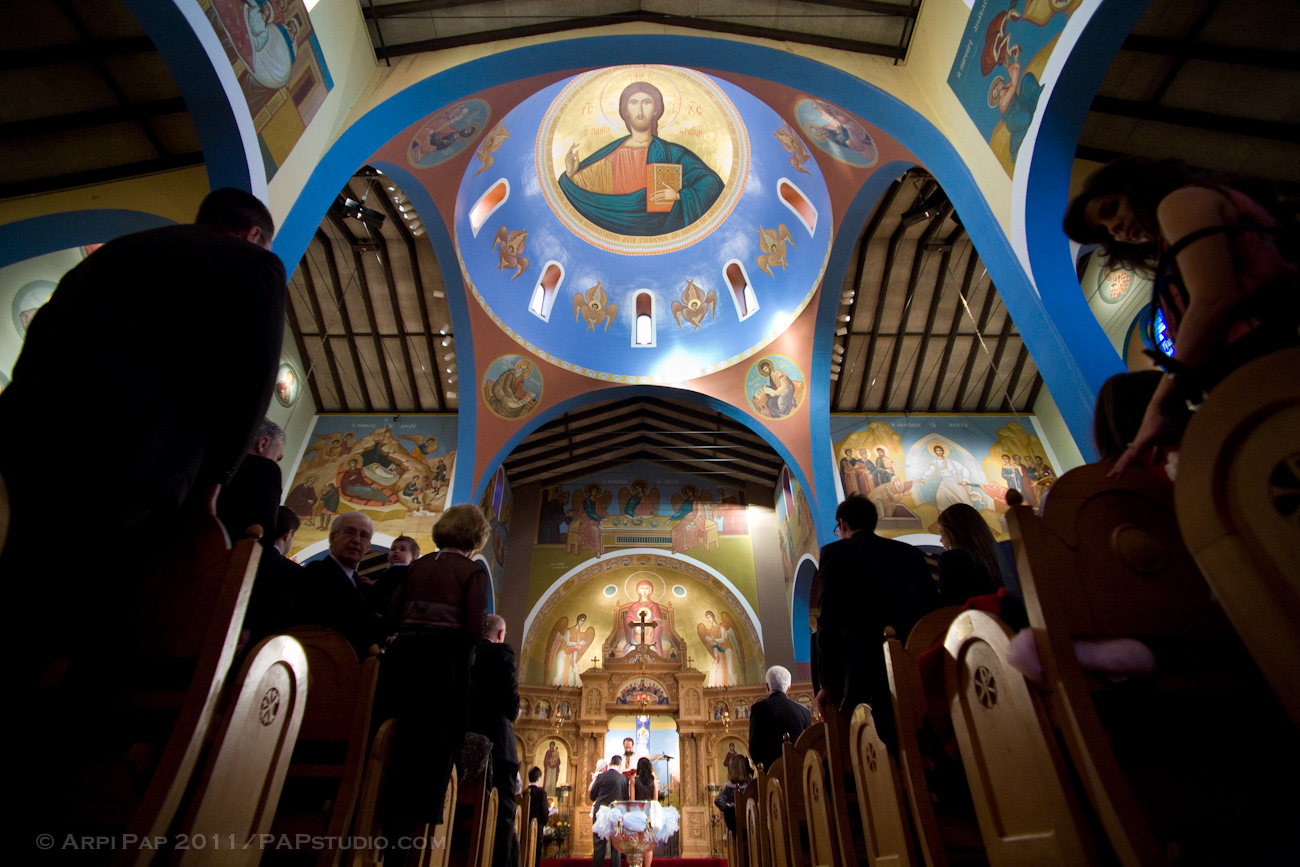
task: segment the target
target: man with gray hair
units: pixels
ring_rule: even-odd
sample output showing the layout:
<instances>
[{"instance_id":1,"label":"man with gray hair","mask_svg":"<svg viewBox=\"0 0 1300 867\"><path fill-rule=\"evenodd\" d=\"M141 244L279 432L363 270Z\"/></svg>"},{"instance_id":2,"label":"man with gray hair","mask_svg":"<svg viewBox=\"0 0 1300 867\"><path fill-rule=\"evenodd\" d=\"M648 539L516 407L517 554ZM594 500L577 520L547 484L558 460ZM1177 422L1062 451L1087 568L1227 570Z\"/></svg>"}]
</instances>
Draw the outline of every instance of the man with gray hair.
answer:
<instances>
[{"instance_id":1,"label":"man with gray hair","mask_svg":"<svg viewBox=\"0 0 1300 867\"><path fill-rule=\"evenodd\" d=\"M278 463L283 457L286 442L285 433L279 425L263 417L254 432L251 445L230 482L221 489L217 503L217 515L234 541L243 538L248 527L255 524L262 526L262 544L268 548L274 543L282 484L282 477Z\"/></svg>"},{"instance_id":2,"label":"man with gray hair","mask_svg":"<svg viewBox=\"0 0 1300 867\"><path fill-rule=\"evenodd\" d=\"M323 626L341 633L351 643L363 659L381 639L382 626L371 614L363 599L356 572L361 560L369 550L374 531L370 518L362 512L348 512L341 515L332 523L329 533L329 553L324 557L307 564L303 573L303 585L298 602L299 616L295 619L302 624Z\"/></svg>"},{"instance_id":3,"label":"man with gray hair","mask_svg":"<svg viewBox=\"0 0 1300 867\"><path fill-rule=\"evenodd\" d=\"M799 735L813 723L810 711L788 697L787 693L792 679L790 671L782 666L772 666L766 671L765 680L771 692L768 698L755 703L751 709L749 739L749 749L751 760L767 769L782 755L782 744L787 733L793 743Z\"/></svg>"},{"instance_id":4,"label":"man with gray hair","mask_svg":"<svg viewBox=\"0 0 1300 867\"><path fill-rule=\"evenodd\" d=\"M477 645L470 678L471 686L468 730L487 736L492 742L493 785L498 789L502 804L512 804L515 797L514 785L520 764L512 723L519 715L520 701L518 690L516 656L511 646L505 642L506 621L496 613L485 617L483 637ZM498 811L493 867L514 867L517 863L514 836L514 809Z\"/></svg>"}]
</instances>

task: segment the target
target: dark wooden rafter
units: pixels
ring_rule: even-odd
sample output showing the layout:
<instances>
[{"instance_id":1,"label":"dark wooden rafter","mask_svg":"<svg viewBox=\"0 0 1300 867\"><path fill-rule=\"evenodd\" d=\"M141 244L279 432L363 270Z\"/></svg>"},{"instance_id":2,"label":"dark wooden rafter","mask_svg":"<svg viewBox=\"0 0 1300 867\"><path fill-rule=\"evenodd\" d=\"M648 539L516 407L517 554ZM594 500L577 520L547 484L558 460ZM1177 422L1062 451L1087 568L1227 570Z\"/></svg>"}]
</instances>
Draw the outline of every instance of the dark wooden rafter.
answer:
<instances>
[{"instance_id":1,"label":"dark wooden rafter","mask_svg":"<svg viewBox=\"0 0 1300 867\"><path fill-rule=\"evenodd\" d=\"M794 42L849 52L881 56L898 60L906 56L905 46L871 42L703 18L641 11L558 19L541 23L478 31L454 36L400 43L375 49L378 59L387 59L454 48L627 23L648 23L751 38L767 39L779 42ZM377 21L377 27L382 28L382 23Z\"/></svg>"},{"instance_id":2,"label":"dark wooden rafter","mask_svg":"<svg viewBox=\"0 0 1300 867\"><path fill-rule=\"evenodd\" d=\"M847 361L850 338L854 337L853 328L856 322L859 302L862 296L862 281L869 245L879 227L881 221L892 205L895 198L902 187L906 174L893 182L883 195L874 210L859 240L853 287L854 296L849 306L849 319L846 325L849 332L845 337L844 344L845 354L842 358L840 375L836 385L832 406L837 408L841 406L841 401L844 384L847 379Z\"/></svg>"},{"instance_id":3,"label":"dark wooden rafter","mask_svg":"<svg viewBox=\"0 0 1300 867\"><path fill-rule=\"evenodd\" d=\"M350 313L345 302L343 285L334 252L334 243L323 230L318 228L314 236L322 247L335 296L334 300L342 320L344 329L344 335L349 351L357 384L357 391L363 402L365 412L374 412L374 406L364 374L364 369L353 333ZM340 401L346 405L345 398L340 393Z\"/></svg>"},{"instance_id":4,"label":"dark wooden rafter","mask_svg":"<svg viewBox=\"0 0 1300 867\"><path fill-rule=\"evenodd\" d=\"M303 363L310 369L311 362L308 354L304 336L299 326L300 318L296 311L296 304L292 289L297 285L291 280L288 285L287 298L288 311L292 324L290 331L292 332L298 354ZM319 408L323 406L317 377L304 374L311 393L314 405Z\"/></svg>"},{"instance_id":5,"label":"dark wooden rafter","mask_svg":"<svg viewBox=\"0 0 1300 867\"><path fill-rule=\"evenodd\" d=\"M433 12L473 5L483 5L484 0L408 0L404 2L365 6L362 11L365 18L371 20ZM852 10L857 12L914 19L918 10L916 6L883 2L879 0L801 0L809 5L825 6Z\"/></svg>"},{"instance_id":6,"label":"dark wooden rafter","mask_svg":"<svg viewBox=\"0 0 1300 867\"><path fill-rule=\"evenodd\" d=\"M108 58L156 52L156 48L150 37L145 35L100 39L90 42L82 42L3 51L0 55L0 71L101 60Z\"/></svg>"},{"instance_id":7,"label":"dark wooden rafter","mask_svg":"<svg viewBox=\"0 0 1300 867\"><path fill-rule=\"evenodd\" d=\"M889 282L899 246L908 227L900 221L889 240L885 258L884 266L872 322L869 340L866 349L859 392L854 408L860 412L865 410L865 401L871 385L871 368L880 334L880 325L883 315L888 294Z\"/></svg>"},{"instance_id":8,"label":"dark wooden rafter","mask_svg":"<svg viewBox=\"0 0 1300 867\"><path fill-rule=\"evenodd\" d=\"M1033 411L1040 392L1043 385L1043 378L1041 373L1036 373L1025 404L1028 411Z\"/></svg>"},{"instance_id":9,"label":"dark wooden rafter","mask_svg":"<svg viewBox=\"0 0 1300 867\"><path fill-rule=\"evenodd\" d=\"M384 390L385 405L395 407L395 392L392 386L383 340L384 335L379 334L368 280L360 254L357 248L358 240L342 218L332 208L328 213L328 218L350 248L354 272L358 286L358 292L367 320L368 335L371 339ZM349 329L354 338L364 336L356 333ZM363 369L358 369L358 375L364 379ZM346 304L344 299L341 295L340 302Z\"/></svg>"},{"instance_id":10,"label":"dark wooden rafter","mask_svg":"<svg viewBox=\"0 0 1300 867\"><path fill-rule=\"evenodd\" d=\"M120 164L82 171L16 181L0 184L0 199L12 198L105 183L113 181L204 165L204 156L200 151L182 154L169 155L149 160Z\"/></svg>"},{"instance_id":11,"label":"dark wooden rafter","mask_svg":"<svg viewBox=\"0 0 1300 867\"><path fill-rule=\"evenodd\" d=\"M1029 357L1029 350L1022 340L1022 344L1013 368L1004 388L1005 395L1000 409L1005 412L1014 410L1014 396L1025 365Z\"/></svg>"},{"instance_id":12,"label":"dark wooden rafter","mask_svg":"<svg viewBox=\"0 0 1300 867\"><path fill-rule=\"evenodd\" d=\"M400 356L408 378L405 385L411 402L410 406L413 411L422 409L416 387L416 375L412 359L395 277L392 270L390 245L388 239L381 236L377 239L382 245L377 251L387 287L389 300L397 333L396 341L399 347ZM399 406L395 392L393 398L393 406ZM432 363L437 363L436 354L432 359Z\"/></svg>"},{"instance_id":13,"label":"dark wooden rafter","mask_svg":"<svg viewBox=\"0 0 1300 867\"><path fill-rule=\"evenodd\" d=\"M325 329L323 315L315 280L311 273L310 262L305 255L299 267L306 289L305 293L309 300L309 307L312 320L319 332L316 336L320 339L336 401L340 410L346 409L347 406L333 346L330 336ZM324 406L318 399L317 406ZM305 364L308 357L304 355L303 359Z\"/></svg>"},{"instance_id":14,"label":"dark wooden rafter","mask_svg":"<svg viewBox=\"0 0 1300 867\"><path fill-rule=\"evenodd\" d=\"M432 321L429 316L428 308L415 239L402 215L382 186L386 179L381 177L373 180L382 187L376 192L381 194L384 210L392 224L397 226L407 252L417 300L424 341L433 369L431 373L437 404L437 411L446 411L446 399L439 366L439 358L433 335ZM404 326L400 330L405 331Z\"/></svg>"},{"instance_id":15,"label":"dark wooden rafter","mask_svg":"<svg viewBox=\"0 0 1300 867\"><path fill-rule=\"evenodd\" d=\"M1146 102L1098 96L1092 102L1091 111L1105 114L1158 122L1178 126L1210 131L1230 133L1288 142L1300 141L1300 124L1231 116Z\"/></svg>"},{"instance_id":16,"label":"dark wooden rafter","mask_svg":"<svg viewBox=\"0 0 1300 867\"><path fill-rule=\"evenodd\" d=\"M1180 61L1196 60L1268 69L1300 71L1300 54L1294 51L1265 49L1256 47L1197 42L1189 39L1174 39L1131 33L1120 46L1124 50L1161 55L1176 58Z\"/></svg>"},{"instance_id":17,"label":"dark wooden rafter","mask_svg":"<svg viewBox=\"0 0 1300 867\"><path fill-rule=\"evenodd\" d=\"M964 227L958 226L945 240L922 338L917 351L913 374L904 404L906 412L915 412L914 401L923 376L926 355L941 301L948 283L948 273L955 243L964 235Z\"/></svg>"},{"instance_id":18,"label":"dark wooden rafter","mask_svg":"<svg viewBox=\"0 0 1300 867\"><path fill-rule=\"evenodd\" d=\"M982 338L993 308L997 295L996 289L990 281L987 287L985 298L965 364L954 401L954 408L960 408L972 374L975 360L982 347Z\"/></svg>"},{"instance_id":19,"label":"dark wooden rafter","mask_svg":"<svg viewBox=\"0 0 1300 867\"><path fill-rule=\"evenodd\" d=\"M904 343L903 333L912 311L921 273L928 255L928 244L947 219L952 210L951 203L944 202L922 232L915 246L899 326L899 334L895 336L888 370L882 393L880 409L885 410L888 406L892 397L894 382Z\"/></svg>"},{"instance_id":20,"label":"dark wooden rafter","mask_svg":"<svg viewBox=\"0 0 1300 867\"><path fill-rule=\"evenodd\" d=\"M942 385L945 380L952 352L955 345L962 316L966 308L964 301L970 297L970 290L979 258L972 242L970 246L959 301L955 307L936 379L935 386L932 390L928 412L938 412L938 405L942 395Z\"/></svg>"},{"instance_id":21,"label":"dark wooden rafter","mask_svg":"<svg viewBox=\"0 0 1300 867\"><path fill-rule=\"evenodd\" d=\"M308 380L315 405L320 408L327 406L322 398L318 378L315 373L311 355L307 351L306 340L310 337L319 339L331 369L332 386L335 402L341 400L337 375L333 368L332 358L330 358L326 336L303 328L304 320L314 324L321 321L319 317L313 318L311 310L316 306L314 282L310 276L308 263L305 257L299 264L298 274L302 275L302 286L295 280L289 281L287 294L292 327L302 362L308 369L305 373ZM299 305L304 304L303 300L295 300L295 290L305 298L308 309L305 316L298 309Z\"/></svg>"},{"instance_id":22,"label":"dark wooden rafter","mask_svg":"<svg viewBox=\"0 0 1300 867\"><path fill-rule=\"evenodd\" d=\"M1004 310L1004 320L986 377L977 409L978 413L988 411L988 406L993 387L999 375L1001 362L1012 328L1012 322L1009 314Z\"/></svg>"},{"instance_id":23,"label":"dark wooden rafter","mask_svg":"<svg viewBox=\"0 0 1300 867\"><path fill-rule=\"evenodd\" d=\"M186 104L180 96L143 102L128 103L116 106L0 123L0 139L6 140L35 137L127 122L138 122L160 157L166 153L145 121L150 118L186 112Z\"/></svg>"}]
</instances>

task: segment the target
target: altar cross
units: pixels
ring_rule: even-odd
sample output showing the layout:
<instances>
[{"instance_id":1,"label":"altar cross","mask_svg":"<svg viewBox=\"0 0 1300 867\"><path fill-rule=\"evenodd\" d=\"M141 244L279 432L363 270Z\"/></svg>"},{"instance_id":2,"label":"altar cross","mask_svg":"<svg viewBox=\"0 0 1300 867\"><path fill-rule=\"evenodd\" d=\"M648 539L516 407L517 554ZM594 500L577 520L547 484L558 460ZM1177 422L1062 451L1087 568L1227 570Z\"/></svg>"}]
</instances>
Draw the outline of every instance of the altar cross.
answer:
<instances>
[{"instance_id":1,"label":"altar cross","mask_svg":"<svg viewBox=\"0 0 1300 867\"><path fill-rule=\"evenodd\" d=\"M645 630L655 628L659 625L657 621L647 621L647 610L643 609L639 613L639 621L633 623L632 629L639 631L639 635L638 646L646 646L645 637Z\"/></svg>"}]
</instances>

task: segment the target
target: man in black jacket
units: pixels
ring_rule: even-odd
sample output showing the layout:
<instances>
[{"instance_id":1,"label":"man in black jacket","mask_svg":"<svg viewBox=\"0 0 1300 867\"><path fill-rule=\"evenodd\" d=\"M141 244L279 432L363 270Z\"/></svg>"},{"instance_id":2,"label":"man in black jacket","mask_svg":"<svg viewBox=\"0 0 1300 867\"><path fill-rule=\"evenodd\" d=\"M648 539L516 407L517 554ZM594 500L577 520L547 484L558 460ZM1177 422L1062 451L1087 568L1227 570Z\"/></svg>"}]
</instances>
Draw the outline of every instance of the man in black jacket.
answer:
<instances>
[{"instance_id":1,"label":"man in black jacket","mask_svg":"<svg viewBox=\"0 0 1300 867\"><path fill-rule=\"evenodd\" d=\"M295 620L298 624L323 626L341 633L363 659L382 636L382 628L367 608L358 584L357 567L369 549L373 533L373 524L363 512L347 512L332 523L329 534L329 554L306 565L302 576L303 585L295 602Z\"/></svg>"},{"instance_id":2,"label":"man in black jacket","mask_svg":"<svg viewBox=\"0 0 1300 867\"><path fill-rule=\"evenodd\" d=\"M528 772L529 785L527 791L529 802L529 821L536 824L535 866L541 863L544 846L543 831L549 820L549 804L545 790L539 784L543 776L541 768L534 766Z\"/></svg>"},{"instance_id":3,"label":"man in black jacket","mask_svg":"<svg viewBox=\"0 0 1300 867\"><path fill-rule=\"evenodd\" d=\"M238 469L228 484L223 487L217 500L217 514L233 540L242 539L249 525L256 524L262 527L262 545L269 550L276 538L277 517L282 485L282 479L279 463L285 451L285 434L282 427L263 417L254 433L254 439Z\"/></svg>"},{"instance_id":4,"label":"man in black jacket","mask_svg":"<svg viewBox=\"0 0 1300 867\"><path fill-rule=\"evenodd\" d=\"M506 623L498 614L486 616L484 638L477 644L471 675L469 730L487 736L493 743L492 758L493 783L499 794L499 803L493 863L494 867L509 867L516 862L517 843L514 839L514 823L515 783L520 765L512 723L519 715L520 701L518 692L516 659L512 647L505 643Z\"/></svg>"},{"instance_id":5,"label":"man in black jacket","mask_svg":"<svg viewBox=\"0 0 1300 867\"><path fill-rule=\"evenodd\" d=\"M870 703L882 738L892 739L893 724L887 675L881 646L885 626L892 626L898 636L905 637L917 620L937 605L937 590L921 551L910 545L876 536L877 514L874 504L856 493L845 499L836 510L838 540L821 548L819 564L820 590L818 626L819 663L822 686L816 698L824 716L832 712L849 712L860 703Z\"/></svg>"},{"instance_id":6,"label":"man in black jacket","mask_svg":"<svg viewBox=\"0 0 1300 867\"><path fill-rule=\"evenodd\" d=\"M619 800L627 800L629 796L629 779L621 772L622 756L616 754L609 759L609 767L595 778L589 790L589 798L593 803L592 813L593 817L600 806L608 806ZM607 840L593 833L593 867L601 867L605 859ZM612 867L621 867L621 854L610 844Z\"/></svg>"},{"instance_id":7,"label":"man in black jacket","mask_svg":"<svg viewBox=\"0 0 1300 867\"><path fill-rule=\"evenodd\" d=\"M768 698L755 703L751 709L749 733L749 751L751 759L768 769L781 756L784 736L788 734L792 742L796 741L799 735L813 723L810 711L788 697L787 692L792 679L791 673L783 666L773 666L767 670L765 680L771 692Z\"/></svg>"}]
</instances>

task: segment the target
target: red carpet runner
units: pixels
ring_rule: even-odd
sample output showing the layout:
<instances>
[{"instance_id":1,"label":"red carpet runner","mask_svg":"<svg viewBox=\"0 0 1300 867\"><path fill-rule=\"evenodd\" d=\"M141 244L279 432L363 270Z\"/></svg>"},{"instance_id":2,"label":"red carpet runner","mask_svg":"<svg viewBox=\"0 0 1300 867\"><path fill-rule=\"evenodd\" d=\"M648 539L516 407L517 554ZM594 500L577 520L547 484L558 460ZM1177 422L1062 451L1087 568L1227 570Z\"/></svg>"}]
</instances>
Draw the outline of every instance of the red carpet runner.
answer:
<instances>
[{"instance_id":1,"label":"red carpet runner","mask_svg":"<svg viewBox=\"0 0 1300 867\"><path fill-rule=\"evenodd\" d=\"M656 857L653 862L654 867L726 867L726 859L680 859L660 858ZM545 859L540 862L539 867L591 867L591 858L583 859ZM626 855L622 861L626 865Z\"/></svg>"}]
</instances>

